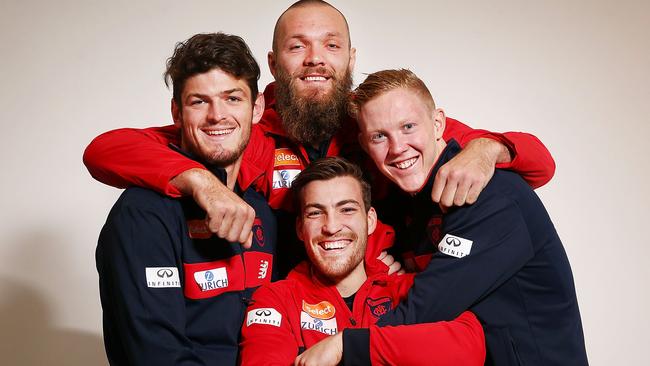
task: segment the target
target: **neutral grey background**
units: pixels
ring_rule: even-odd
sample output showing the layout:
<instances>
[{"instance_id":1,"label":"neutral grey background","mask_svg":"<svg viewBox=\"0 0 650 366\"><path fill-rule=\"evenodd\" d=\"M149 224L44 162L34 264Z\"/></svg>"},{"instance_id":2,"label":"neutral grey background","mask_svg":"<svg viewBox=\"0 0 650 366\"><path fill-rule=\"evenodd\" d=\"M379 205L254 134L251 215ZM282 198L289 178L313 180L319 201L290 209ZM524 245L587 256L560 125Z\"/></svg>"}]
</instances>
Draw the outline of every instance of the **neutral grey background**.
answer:
<instances>
[{"instance_id":1,"label":"neutral grey background","mask_svg":"<svg viewBox=\"0 0 650 366\"><path fill-rule=\"evenodd\" d=\"M428 83L438 104L450 115L474 126L494 130L522 130L536 134L554 154L558 169L551 183L538 190L553 218L572 263L582 313L589 357L593 365L648 364L649 294L648 248L649 164L648 145L650 106L650 7L648 1L530 1L526 0L468 1L367 1L332 1L347 15L358 57L355 82L361 82L363 74L385 68L410 67ZM0 220L0 351L5 365L82 365L106 363L101 338L101 316L94 259L95 240L108 212L121 191L94 182L80 162L84 147L100 132L124 126L168 125L170 92L161 81L165 62L175 43L199 32L223 31L244 36L263 68L262 87L271 79L266 62L274 21L290 1L62 1L4 0L0 6L0 107L3 205Z\"/></svg>"}]
</instances>

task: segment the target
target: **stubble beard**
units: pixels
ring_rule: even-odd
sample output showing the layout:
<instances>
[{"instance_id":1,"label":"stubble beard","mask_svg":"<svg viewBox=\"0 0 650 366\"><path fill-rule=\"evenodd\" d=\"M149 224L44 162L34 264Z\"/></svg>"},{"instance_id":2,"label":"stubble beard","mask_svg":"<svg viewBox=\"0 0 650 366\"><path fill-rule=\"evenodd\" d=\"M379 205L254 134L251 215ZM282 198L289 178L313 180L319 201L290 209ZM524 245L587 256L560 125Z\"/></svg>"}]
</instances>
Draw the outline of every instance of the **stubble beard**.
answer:
<instances>
[{"instance_id":1,"label":"stubble beard","mask_svg":"<svg viewBox=\"0 0 650 366\"><path fill-rule=\"evenodd\" d=\"M182 149L188 151L204 163L220 167L225 168L235 163L243 154L243 152L247 146L250 138L250 128L247 132L243 131L241 140L236 148L230 151L225 149L219 144L214 151L206 152L199 146L189 146L189 144L185 144L184 141L190 141L183 136L181 143Z\"/></svg>"},{"instance_id":2,"label":"stubble beard","mask_svg":"<svg viewBox=\"0 0 650 366\"><path fill-rule=\"evenodd\" d=\"M367 244L367 237L365 242L362 241L363 239L357 237L356 239L357 250L342 261L338 261L334 263L330 263L316 257L313 252L308 250L308 256L313 267L316 272L322 280L329 283L336 284L350 275L357 267L363 261Z\"/></svg>"},{"instance_id":3,"label":"stubble beard","mask_svg":"<svg viewBox=\"0 0 650 366\"><path fill-rule=\"evenodd\" d=\"M334 87L326 96L306 95L298 95L295 91L296 78L286 73L282 70L278 70L276 77L276 108L281 118L284 129L290 139L300 143L317 147L322 143L327 141L339 131L342 126L342 122L347 116L347 98L352 86L352 71L348 68L342 78L338 79L335 75L330 76L334 79ZM324 74L326 70L317 67L316 72Z\"/></svg>"}]
</instances>

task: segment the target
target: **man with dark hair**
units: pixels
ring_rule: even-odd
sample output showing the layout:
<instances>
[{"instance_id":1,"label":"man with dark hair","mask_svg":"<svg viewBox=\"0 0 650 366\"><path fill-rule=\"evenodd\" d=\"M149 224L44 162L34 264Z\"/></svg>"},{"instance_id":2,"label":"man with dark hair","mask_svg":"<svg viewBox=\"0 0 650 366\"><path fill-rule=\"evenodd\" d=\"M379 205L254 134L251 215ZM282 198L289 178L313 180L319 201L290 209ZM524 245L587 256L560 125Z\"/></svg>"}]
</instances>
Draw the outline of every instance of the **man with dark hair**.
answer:
<instances>
[{"instance_id":1,"label":"man with dark hair","mask_svg":"<svg viewBox=\"0 0 650 366\"><path fill-rule=\"evenodd\" d=\"M209 364L236 365L239 335L245 309L254 289L263 283L270 283L276 234L275 219L265 199L251 188L242 161L242 153L248 142L252 124L259 121L264 107L263 96L256 93L259 67L241 37L218 33L196 35L178 44L167 64L166 78L173 84L172 115L180 134L180 147L171 146L180 154L201 164L235 194L253 208L254 237L246 250L237 243L230 243L211 234L205 225L205 213L193 200L168 198L145 188L128 188L114 206L100 235L96 256L103 313L104 337L107 356L111 364L128 365L204 365Z\"/></svg>"},{"instance_id":2,"label":"man with dark hair","mask_svg":"<svg viewBox=\"0 0 650 366\"><path fill-rule=\"evenodd\" d=\"M256 188L264 193L286 231L281 237L293 237L291 227L294 220L293 209L288 190L297 174L314 160L326 156L343 156L358 161L363 155L356 138L357 124L347 115L345 106L356 58L356 49L352 47L346 18L335 8L325 1L297 1L279 17L274 30L273 49L268 55L268 64L276 81L265 89L266 107L260 124L253 129L252 142L244 153L244 164L250 164L248 177L256 180ZM117 186L142 185L171 196L192 196L207 213L209 230L228 240L249 243L251 235L250 207L206 171L205 167L170 150L167 145L178 141L178 130L173 127L141 130L122 129L99 136L89 145L84 155L84 161L92 175L103 182ZM516 170L535 188L551 179L555 167L549 153L534 136L520 133L495 134L471 129L449 117L444 139L453 138L466 145L464 151L442 168L431 198L447 206L472 203L493 172L495 165ZM284 256L282 273L286 273L295 263L292 259L297 257L287 246L278 252ZM369 256L376 255L382 243L375 243L372 236L369 242ZM292 241L283 239L284 246Z\"/></svg>"},{"instance_id":3,"label":"man with dark hair","mask_svg":"<svg viewBox=\"0 0 650 366\"><path fill-rule=\"evenodd\" d=\"M298 175L292 187L299 212L296 230L305 247L309 260L298 265L285 280L262 286L254 295L242 330L241 359L243 365L271 364L276 365L336 365L341 362L345 365L386 364L395 365L483 365L485 350L483 332L479 322L471 312L465 312L452 321L445 322L380 328L374 325L378 318L404 299L413 282L413 275L392 276L367 272L364 257L368 235L374 231L377 221L376 211L370 205L370 186L363 180L360 168L340 158L330 157L315 161ZM434 345L432 352L424 351Z\"/></svg>"},{"instance_id":4,"label":"man with dark hair","mask_svg":"<svg viewBox=\"0 0 650 366\"><path fill-rule=\"evenodd\" d=\"M429 201L430 193L435 183L437 170L462 150L456 141L443 139L446 118L442 109L437 108L429 91L421 80L409 70L386 70L370 74L352 95L353 113L358 119L360 129L359 140L380 171L403 191L397 210L405 223L402 244L409 250L418 253L424 270L419 273L406 301L377 321L381 326L450 320L469 309L480 319L485 329L488 365L566 365L579 366L588 364L580 315L571 268L561 241L542 203L529 186L516 174L498 169L474 204L445 210Z\"/></svg>"}]
</instances>

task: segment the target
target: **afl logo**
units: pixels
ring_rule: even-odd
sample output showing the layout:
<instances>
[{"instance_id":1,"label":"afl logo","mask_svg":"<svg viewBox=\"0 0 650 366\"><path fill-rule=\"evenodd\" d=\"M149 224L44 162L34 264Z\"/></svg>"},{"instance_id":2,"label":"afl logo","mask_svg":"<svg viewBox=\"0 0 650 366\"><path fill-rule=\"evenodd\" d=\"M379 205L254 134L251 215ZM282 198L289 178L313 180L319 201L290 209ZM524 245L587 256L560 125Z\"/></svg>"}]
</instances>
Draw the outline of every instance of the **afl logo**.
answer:
<instances>
[{"instance_id":1,"label":"afl logo","mask_svg":"<svg viewBox=\"0 0 650 366\"><path fill-rule=\"evenodd\" d=\"M446 240L446 244L452 245L455 247L457 247L461 245L461 241L458 238L454 237L447 237Z\"/></svg>"},{"instance_id":2,"label":"afl logo","mask_svg":"<svg viewBox=\"0 0 650 366\"><path fill-rule=\"evenodd\" d=\"M170 269L161 269L156 272L157 276L161 278L168 278L172 276L173 274L172 270Z\"/></svg>"}]
</instances>

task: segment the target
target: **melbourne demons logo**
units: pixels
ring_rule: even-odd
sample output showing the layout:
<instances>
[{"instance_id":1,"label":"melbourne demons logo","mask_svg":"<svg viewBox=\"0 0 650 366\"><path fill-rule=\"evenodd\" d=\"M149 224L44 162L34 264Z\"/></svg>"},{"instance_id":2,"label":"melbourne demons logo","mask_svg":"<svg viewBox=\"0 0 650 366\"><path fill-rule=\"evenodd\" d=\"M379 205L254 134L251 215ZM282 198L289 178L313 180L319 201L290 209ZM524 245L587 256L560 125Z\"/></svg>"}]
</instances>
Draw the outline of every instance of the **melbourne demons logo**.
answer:
<instances>
[{"instance_id":1,"label":"melbourne demons logo","mask_svg":"<svg viewBox=\"0 0 650 366\"><path fill-rule=\"evenodd\" d=\"M265 241L262 223L261 219L256 217L254 221L253 227L252 231L259 246L263 247L265 245Z\"/></svg>"},{"instance_id":2,"label":"melbourne demons logo","mask_svg":"<svg viewBox=\"0 0 650 366\"><path fill-rule=\"evenodd\" d=\"M372 315L377 318L387 313L391 308L392 303L390 297L382 297L377 299L367 298L366 303L369 307Z\"/></svg>"}]
</instances>

